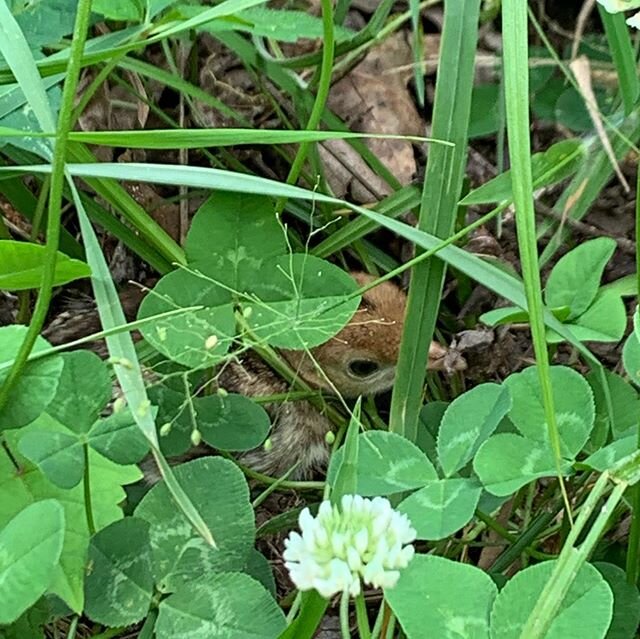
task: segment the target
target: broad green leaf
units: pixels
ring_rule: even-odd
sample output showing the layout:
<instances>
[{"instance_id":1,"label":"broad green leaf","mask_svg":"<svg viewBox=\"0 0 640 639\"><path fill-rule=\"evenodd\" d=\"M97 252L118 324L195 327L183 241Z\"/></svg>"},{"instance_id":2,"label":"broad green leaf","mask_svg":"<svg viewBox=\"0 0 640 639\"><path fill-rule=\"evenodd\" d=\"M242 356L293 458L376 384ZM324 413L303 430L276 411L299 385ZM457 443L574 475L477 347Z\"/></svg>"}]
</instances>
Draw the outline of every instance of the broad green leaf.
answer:
<instances>
[{"instance_id":1,"label":"broad green leaf","mask_svg":"<svg viewBox=\"0 0 640 639\"><path fill-rule=\"evenodd\" d=\"M218 191L203 204L195 215L186 240L185 252L190 267L197 270L237 292L252 291L265 260L287 253L286 234L275 213L273 201L267 197L250 194L243 194Z\"/></svg>"},{"instance_id":2,"label":"broad green leaf","mask_svg":"<svg viewBox=\"0 0 640 639\"><path fill-rule=\"evenodd\" d=\"M554 404L561 443L563 456L571 458L579 452L587 441L594 423L595 413L593 394L586 380L574 370L561 366L552 366L550 372L554 396ZM548 442L548 427L545 419L537 368L530 367L521 372L510 375L503 383L508 387L512 397L512 407L509 413L509 417L518 430L527 438L541 443Z\"/></svg>"},{"instance_id":3,"label":"broad green leaf","mask_svg":"<svg viewBox=\"0 0 640 639\"><path fill-rule=\"evenodd\" d=\"M482 492L482 488L476 480L461 478L450 478L433 481L403 500L398 507L399 511L406 514L417 532L417 538L427 540L437 540L446 538L459 530L469 522L472 518Z\"/></svg>"},{"instance_id":4,"label":"broad green leaf","mask_svg":"<svg viewBox=\"0 0 640 639\"><path fill-rule=\"evenodd\" d=\"M92 10L96 13L103 15L106 18L119 21L141 21L143 16L142 8L145 3L141 0L92 0Z\"/></svg>"},{"instance_id":5,"label":"broad green leaf","mask_svg":"<svg viewBox=\"0 0 640 639\"><path fill-rule=\"evenodd\" d=\"M149 451L149 443L135 422L130 411L126 409L99 420L95 422L87 436L87 440L90 446L105 457L118 464L128 465L140 462Z\"/></svg>"},{"instance_id":6,"label":"broad green leaf","mask_svg":"<svg viewBox=\"0 0 640 639\"><path fill-rule=\"evenodd\" d=\"M613 438L616 439L627 432L631 428L636 427L640 416L640 399L634 387L622 377L606 369L604 373L611 400L611 415L605 397L604 390L601 384L601 377L597 372L593 371L587 374L586 378L592 389L594 395L596 410L596 420L604 423L607 433L611 432Z\"/></svg>"},{"instance_id":7,"label":"broad green leaf","mask_svg":"<svg viewBox=\"0 0 640 639\"><path fill-rule=\"evenodd\" d=\"M397 434L383 431L368 431L358 436L357 478L357 493L364 496L382 496L422 487L437 479L437 474L433 466L423 452L408 440ZM332 457L327 479L333 485L335 476L344 456L344 449L340 448Z\"/></svg>"},{"instance_id":8,"label":"broad green leaf","mask_svg":"<svg viewBox=\"0 0 640 639\"><path fill-rule=\"evenodd\" d=\"M547 280L545 291L545 300L548 306L555 307L568 306L571 310L570 320L576 318L584 313L593 303L600 285L600 281L605 267L616 249L616 241L610 238L600 237L583 243L562 257L553 268Z\"/></svg>"},{"instance_id":9,"label":"broad green leaf","mask_svg":"<svg viewBox=\"0 0 640 639\"><path fill-rule=\"evenodd\" d=\"M178 591L161 602L155 630L158 639L249 639L276 639L286 627L285 617L275 601L259 583L245 574L228 572L211 576L205 583L187 583Z\"/></svg>"},{"instance_id":10,"label":"broad green leaf","mask_svg":"<svg viewBox=\"0 0 640 639\"><path fill-rule=\"evenodd\" d=\"M0 527L27 505L40 500L52 498L60 502L65 512L65 532L63 549L49 591L58 595L73 611L80 612L83 606L83 586L86 555L90 537L85 513L83 487L78 486L70 490L60 489L47 480L43 474L19 454L17 445L20 438L28 433L43 430L36 424L31 424L23 429L6 433L7 442L21 469L18 473L7 455L0 455ZM90 484L94 521L98 530L123 517L120 505L126 496L122 486L139 480L143 475L138 468L131 466L118 466L89 450L89 459L91 466ZM50 430L54 421L45 426Z\"/></svg>"},{"instance_id":11,"label":"broad green leaf","mask_svg":"<svg viewBox=\"0 0 640 639\"><path fill-rule=\"evenodd\" d=\"M507 387L487 382L478 386L458 397L446 408L440 427L437 441L439 461L446 477L450 477L463 468L473 457L482 443L488 439L511 407L511 397Z\"/></svg>"},{"instance_id":12,"label":"broad green leaf","mask_svg":"<svg viewBox=\"0 0 640 639\"><path fill-rule=\"evenodd\" d=\"M77 8L77 0L35 0L28 2L20 0L14 0L8 3L31 48L35 49L47 45L51 45L59 43L63 37L73 32L74 19Z\"/></svg>"},{"instance_id":13,"label":"broad green leaf","mask_svg":"<svg viewBox=\"0 0 640 639\"><path fill-rule=\"evenodd\" d=\"M276 597L276 583L270 563L263 554L254 548L249 554L244 570L242 571L263 585L272 596Z\"/></svg>"},{"instance_id":14,"label":"broad green leaf","mask_svg":"<svg viewBox=\"0 0 640 639\"><path fill-rule=\"evenodd\" d=\"M532 173L534 188L539 188L559 182L574 173L585 157L585 148L583 142L578 139L569 139L556 143L543 152L535 153L531 158ZM473 190L460 201L460 205L473 205L493 203L512 200L511 171L507 170L478 188Z\"/></svg>"},{"instance_id":15,"label":"broad green leaf","mask_svg":"<svg viewBox=\"0 0 640 639\"><path fill-rule=\"evenodd\" d=\"M40 468L49 481L61 488L70 489L79 484L83 477L85 465L82 443L76 434L69 432L55 432L40 430L36 432L25 433L20 440L19 447L20 453Z\"/></svg>"},{"instance_id":16,"label":"broad green leaf","mask_svg":"<svg viewBox=\"0 0 640 639\"><path fill-rule=\"evenodd\" d=\"M492 436L480 448L474 459L473 468L487 491L498 496L508 496L526 484L540 477L556 475L556 464L551 449L546 443L534 441L514 434L505 433ZM571 467L568 463L563 463L562 468L563 472L568 473Z\"/></svg>"},{"instance_id":17,"label":"broad green leaf","mask_svg":"<svg viewBox=\"0 0 640 639\"><path fill-rule=\"evenodd\" d=\"M578 572L566 595L559 611L545 635L545 639L566 639L578 636L582 639L604 639L612 617L613 596L611 590L600 573L591 564L584 564ZM521 632L537 600L550 577L555 565L556 561L548 561L526 568L515 575L498 594L491 613L491 639L521 639Z\"/></svg>"},{"instance_id":18,"label":"broad green leaf","mask_svg":"<svg viewBox=\"0 0 640 639\"><path fill-rule=\"evenodd\" d=\"M27 363L19 379L12 390L11 397L6 405L0 412L0 430L18 428L30 423L43 412L55 396L60 376L63 366L63 359L59 356L51 356L44 359ZM18 351L27 331L27 327L20 325L0 327L0 385L4 382L10 365ZM50 348L49 342L38 336L32 354Z\"/></svg>"},{"instance_id":19,"label":"broad green leaf","mask_svg":"<svg viewBox=\"0 0 640 639\"><path fill-rule=\"evenodd\" d=\"M444 413L449 403L442 401L431 401L424 405L420 413L416 445L424 452L435 467L439 465L437 450L437 437Z\"/></svg>"},{"instance_id":20,"label":"broad green leaf","mask_svg":"<svg viewBox=\"0 0 640 639\"><path fill-rule=\"evenodd\" d=\"M235 323L230 293L207 279L183 270L179 270L168 274L161 279L151 293L146 296L141 305L138 315L139 319L148 318L174 309L202 306L201 310L186 311L183 315L160 318L143 326L141 330L144 337L154 348L174 361L190 368L200 368L212 366L218 363L227 351L235 332Z\"/></svg>"},{"instance_id":21,"label":"broad green leaf","mask_svg":"<svg viewBox=\"0 0 640 639\"><path fill-rule=\"evenodd\" d=\"M27 506L14 517L0 531L0 618L0 624L11 624L46 591L52 582L55 568L59 560L63 546L65 521L63 507L54 499L46 499Z\"/></svg>"},{"instance_id":22,"label":"broad green leaf","mask_svg":"<svg viewBox=\"0 0 640 639\"><path fill-rule=\"evenodd\" d=\"M640 341L635 333L631 333L625 343L623 350L623 364L625 370L631 379L636 385L640 385Z\"/></svg>"},{"instance_id":23,"label":"broad green leaf","mask_svg":"<svg viewBox=\"0 0 640 639\"><path fill-rule=\"evenodd\" d=\"M43 639L44 626L51 618L51 609L47 599L41 598L13 623L9 626L4 626L0 631L0 639Z\"/></svg>"},{"instance_id":24,"label":"broad green leaf","mask_svg":"<svg viewBox=\"0 0 640 639\"><path fill-rule=\"evenodd\" d=\"M599 292L593 304L581 315L573 320L573 322L566 324L574 336L582 341L617 342L623 337L627 323L625 304L619 294L611 290ZM550 328L547 332L547 339L551 344L565 340Z\"/></svg>"},{"instance_id":25,"label":"broad green leaf","mask_svg":"<svg viewBox=\"0 0 640 639\"><path fill-rule=\"evenodd\" d=\"M232 451L246 451L257 447L265 440L270 428L270 418L262 407L248 398L237 394L199 396L195 397L186 396L193 391L189 386L181 392L162 384L149 389L150 398L158 405L159 411L158 424L170 424L169 432L160 436L161 448L166 455L178 455L184 453L191 445L191 433L198 428L204 441L215 448Z\"/></svg>"},{"instance_id":26,"label":"broad green leaf","mask_svg":"<svg viewBox=\"0 0 640 639\"><path fill-rule=\"evenodd\" d=\"M486 573L475 567L432 555L417 555L401 573L399 581L394 588L385 590L385 598L398 619L408 639L442 638L489 639L489 614L497 592L497 587Z\"/></svg>"},{"instance_id":27,"label":"broad green leaf","mask_svg":"<svg viewBox=\"0 0 640 639\"><path fill-rule=\"evenodd\" d=\"M587 458L581 463L600 472L613 468L617 462L636 451L638 447L638 438L636 433L617 440L601 448Z\"/></svg>"},{"instance_id":28,"label":"broad green leaf","mask_svg":"<svg viewBox=\"0 0 640 639\"><path fill-rule=\"evenodd\" d=\"M326 342L344 327L356 312L360 302L360 297L348 298L359 287L348 273L328 262L306 254L295 254L273 258L265 263L259 278L255 281L253 290L260 302L244 302L244 307L249 325L257 337L276 347L290 349L301 349L313 347Z\"/></svg>"},{"instance_id":29,"label":"broad green leaf","mask_svg":"<svg viewBox=\"0 0 640 639\"><path fill-rule=\"evenodd\" d=\"M102 410L112 397L112 385L110 375L106 363L93 352L80 350L63 354L64 365L55 397L47 408L47 413L76 433L87 433L98 418Z\"/></svg>"},{"instance_id":30,"label":"broad green leaf","mask_svg":"<svg viewBox=\"0 0 640 639\"><path fill-rule=\"evenodd\" d=\"M219 19L203 25L202 30L213 34L230 30L247 32L255 36L269 38L285 42L295 42L301 38L315 39L323 37L323 27L321 19L303 11L273 9L262 7L255 7L238 13L233 19ZM337 41L343 41L355 35L352 31L336 24L335 29L335 36ZM191 17L202 11L201 7L186 5L180 5L178 9L184 16Z\"/></svg>"},{"instance_id":31,"label":"broad green leaf","mask_svg":"<svg viewBox=\"0 0 640 639\"><path fill-rule=\"evenodd\" d=\"M592 565L599 571L609 586L613 594L613 618L607 632L605 639L634 639L640 622L640 594L636 585L627 583L625 571L616 565L603 562L597 562Z\"/></svg>"},{"instance_id":32,"label":"broad green leaf","mask_svg":"<svg viewBox=\"0 0 640 639\"><path fill-rule=\"evenodd\" d=\"M517 307L509 306L492 310L482 314L479 319L487 325L492 326L514 323L529 323L529 313ZM557 320L563 322L569 317L570 309L565 306L549 310Z\"/></svg>"},{"instance_id":33,"label":"broad green leaf","mask_svg":"<svg viewBox=\"0 0 640 639\"><path fill-rule=\"evenodd\" d=\"M142 620L148 612L153 592L153 580L151 562L151 549L149 537L149 525L144 520L128 517L108 526L92 537L89 548L87 571L85 586L85 614L94 621L109 626L127 626Z\"/></svg>"},{"instance_id":34,"label":"broad green leaf","mask_svg":"<svg viewBox=\"0 0 640 639\"><path fill-rule=\"evenodd\" d=\"M46 250L45 246L29 242L22 242L11 240L0 240L0 289L12 291L36 289L41 285L42 275L42 267ZM89 277L91 273L89 266L82 261L70 258L58 251L54 276L54 286L59 286L78 279Z\"/></svg>"},{"instance_id":35,"label":"broad green leaf","mask_svg":"<svg viewBox=\"0 0 640 639\"><path fill-rule=\"evenodd\" d=\"M163 482L154 486L136 508L135 515L149 522L151 539L154 577L157 585L163 592L174 591L189 583L204 577L208 580L216 573L227 570L241 570L244 566L254 542L255 532L254 514L250 504L248 487L243 474L231 461L215 457L203 457L174 468L176 477L209 528L217 544L217 548L211 548L197 533L177 508Z\"/></svg>"},{"instance_id":36,"label":"broad green leaf","mask_svg":"<svg viewBox=\"0 0 640 639\"><path fill-rule=\"evenodd\" d=\"M215 448L231 451L246 451L257 447L263 442L267 435L271 426L269 417L262 407L248 398L237 394L213 395L200 398L195 398L192 405L198 427L205 442Z\"/></svg>"}]
</instances>

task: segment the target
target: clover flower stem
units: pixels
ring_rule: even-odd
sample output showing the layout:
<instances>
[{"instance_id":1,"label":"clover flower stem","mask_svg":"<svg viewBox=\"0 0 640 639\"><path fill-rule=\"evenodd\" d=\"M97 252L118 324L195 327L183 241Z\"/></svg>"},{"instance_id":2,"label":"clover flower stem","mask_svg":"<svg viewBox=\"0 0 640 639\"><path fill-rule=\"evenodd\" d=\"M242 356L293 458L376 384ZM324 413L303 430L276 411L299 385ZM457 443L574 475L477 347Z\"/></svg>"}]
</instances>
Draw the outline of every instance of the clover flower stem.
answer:
<instances>
[{"instance_id":1,"label":"clover flower stem","mask_svg":"<svg viewBox=\"0 0 640 639\"><path fill-rule=\"evenodd\" d=\"M382 599L378 611L374 625L371 635L371 639L379 639L383 625L385 619L388 613L386 603L384 599Z\"/></svg>"},{"instance_id":2,"label":"clover flower stem","mask_svg":"<svg viewBox=\"0 0 640 639\"><path fill-rule=\"evenodd\" d=\"M350 599L348 591L344 591L341 596L340 607L340 623L342 639L350 639L351 635L349 625L349 599Z\"/></svg>"},{"instance_id":3,"label":"clover flower stem","mask_svg":"<svg viewBox=\"0 0 640 639\"><path fill-rule=\"evenodd\" d=\"M355 597L356 614L359 633L361 639L371 639L371 632L369 624L364 596L362 591Z\"/></svg>"},{"instance_id":4,"label":"clover flower stem","mask_svg":"<svg viewBox=\"0 0 640 639\"><path fill-rule=\"evenodd\" d=\"M293 602L289 611L286 618L287 623L290 625L295 618L300 608L301 603L302 593L298 591Z\"/></svg>"}]
</instances>

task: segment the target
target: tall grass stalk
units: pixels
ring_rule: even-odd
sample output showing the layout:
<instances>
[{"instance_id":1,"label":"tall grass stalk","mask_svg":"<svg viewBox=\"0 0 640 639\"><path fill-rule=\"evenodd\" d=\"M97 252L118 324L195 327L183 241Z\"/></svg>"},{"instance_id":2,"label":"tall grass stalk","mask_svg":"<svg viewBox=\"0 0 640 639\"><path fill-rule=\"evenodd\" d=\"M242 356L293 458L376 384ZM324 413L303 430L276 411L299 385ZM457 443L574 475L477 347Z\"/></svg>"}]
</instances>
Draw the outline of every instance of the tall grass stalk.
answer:
<instances>
[{"instance_id":1,"label":"tall grass stalk","mask_svg":"<svg viewBox=\"0 0 640 639\"><path fill-rule=\"evenodd\" d=\"M567 515L571 521L571 510L561 471L561 446L555 411L543 311L542 291L537 248L529 131L529 96L527 6L519 0L505 0L502 6L506 111L513 193L516 212L517 237L534 350L545 416L561 489L564 498Z\"/></svg>"},{"instance_id":2,"label":"tall grass stalk","mask_svg":"<svg viewBox=\"0 0 640 639\"><path fill-rule=\"evenodd\" d=\"M480 4L479 0L449 0L445 4L445 13L439 67L443 71L438 74L433 119L433 137L454 143L454 149L437 144L430 148L423 191L418 228L441 238L450 237L454 228L459 198L466 166L468 128L473 80ZM443 286L446 267L441 260L430 260L419 264L413 269L408 298L407 311L398 364L397 378L392 397L390 430L416 440L418 415L422 402L422 392L428 357L428 348L434 332Z\"/></svg>"}]
</instances>

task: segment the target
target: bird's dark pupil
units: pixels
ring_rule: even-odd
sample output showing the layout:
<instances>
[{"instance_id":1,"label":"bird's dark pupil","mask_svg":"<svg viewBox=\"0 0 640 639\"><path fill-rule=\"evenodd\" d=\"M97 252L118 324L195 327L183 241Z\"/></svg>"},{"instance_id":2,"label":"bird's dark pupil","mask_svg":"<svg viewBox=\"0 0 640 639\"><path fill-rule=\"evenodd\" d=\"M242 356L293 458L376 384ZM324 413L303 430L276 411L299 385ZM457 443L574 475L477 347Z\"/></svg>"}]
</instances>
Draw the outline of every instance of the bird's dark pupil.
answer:
<instances>
[{"instance_id":1,"label":"bird's dark pupil","mask_svg":"<svg viewBox=\"0 0 640 639\"><path fill-rule=\"evenodd\" d=\"M358 377L367 377L371 375L376 372L379 368L378 364L374 361L364 360L354 360L349 363L349 368L352 374Z\"/></svg>"}]
</instances>

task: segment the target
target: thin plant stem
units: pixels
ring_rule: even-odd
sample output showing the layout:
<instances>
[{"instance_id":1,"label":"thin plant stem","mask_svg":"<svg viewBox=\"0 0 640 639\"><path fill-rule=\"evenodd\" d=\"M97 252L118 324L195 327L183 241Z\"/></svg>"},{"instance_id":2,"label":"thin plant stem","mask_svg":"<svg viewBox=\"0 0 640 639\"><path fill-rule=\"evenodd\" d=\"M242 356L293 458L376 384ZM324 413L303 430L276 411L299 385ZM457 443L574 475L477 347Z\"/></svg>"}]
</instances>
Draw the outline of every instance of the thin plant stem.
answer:
<instances>
[{"instance_id":1,"label":"thin plant stem","mask_svg":"<svg viewBox=\"0 0 640 639\"><path fill-rule=\"evenodd\" d=\"M75 639L78 625L79 621L79 615L74 615L74 616L70 624L69 629L67 633L66 639Z\"/></svg>"},{"instance_id":2,"label":"thin plant stem","mask_svg":"<svg viewBox=\"0 0 640 639\"><path fill-rule=\"evenodd\" d=\"M84 489L84 501L85 511L89 533L94 536L96 529L93 513L92 499L91 494L90 471L89 447L86 441L83 445L84 467L83 487Z\"/></svg>"},{"instance_id":3,"label":"thin plant stem","mask_svg":"<svg viewBox=\"0 0 640 639\"><path fill-rule=\"evenodd\" d=\"M355 599L356 616L359 633L361 639L371 639L371 632L369 624L364 596L363 592L361 592Z\"/></svg>"},{"instance_id":4,"label":"thin plant stem","mask_svg":"<svg viewBox=\"0 0 640 639\"><path fill-rule=\"evenodd\" d=\"M335 50L334 19L333 0L321 0L323 27L323 47L317 92L310 116L305 130L315 130L321 121L331 85L331 81ZM311 145L309 142L301 142L286 180L287 184L295 184L300 174ZM280 213L284 208L286 200L281 198L276 205L276 212Z\"/></svg>"},{"instance_id":5,"label":"thin plant stem","mask_svg":"<svg viewBox=\"0 0 640 639\"><path fill-rule=\"evenodd\" d=\"M48 208L47 235L41 284L32 319L27 332L5 381L0 390L0 411L4 408L9 400L13 388L20 376L45 321L51 299L60 237L62 199L65 175L64 176L68 135L72 124L73 104L82 63L82 57L91 11L91 0L79 0L65 81L63 91L52 162Z\"/></svg>"},{"instance_id":6,"label":"thin plant stem","mask_svg":"<svg viewBox=\"0 0 640 639\"><path fill-rule=\"evenodd\" d=\"M383 599L380 604L374 625L371 635L371 639L379 639L380 635L383 625L385 617L386 611L386 603L384 599Z\"/></svg>"},{"instance_id":7,"label":"thin plant stem","mask_svg":"<svg viewBox=\"0 0 640 639\"><path fill-rule=\"evenodd\" d=\"M349 599L350 599L348 591L344 591L341 598L340 603L340 621L341 633L342 639L350 639L351 635L349 625Z\"/></svg>"},{"instance_id":8,"label":"thin plant stem","mask_svg":"<svg viewBox=\"0 0 640 639\"><path fill-rule=\"evenodd\" d=\"M628 584L637 584L640 570L640 484L637 484L631 488L632 520L629 535L626 560L626 576ZM637 256L640 249L640 196L636 195L636 202L635 218L636 236L636 255ZM640 262L636 256L636 303L638 309L638 301L640 294ZM638 168L637 177L637 189L640 188L640 168ZM640 421L638 427L638 447L640 450Z\"/></svg>"}]
</instances>

